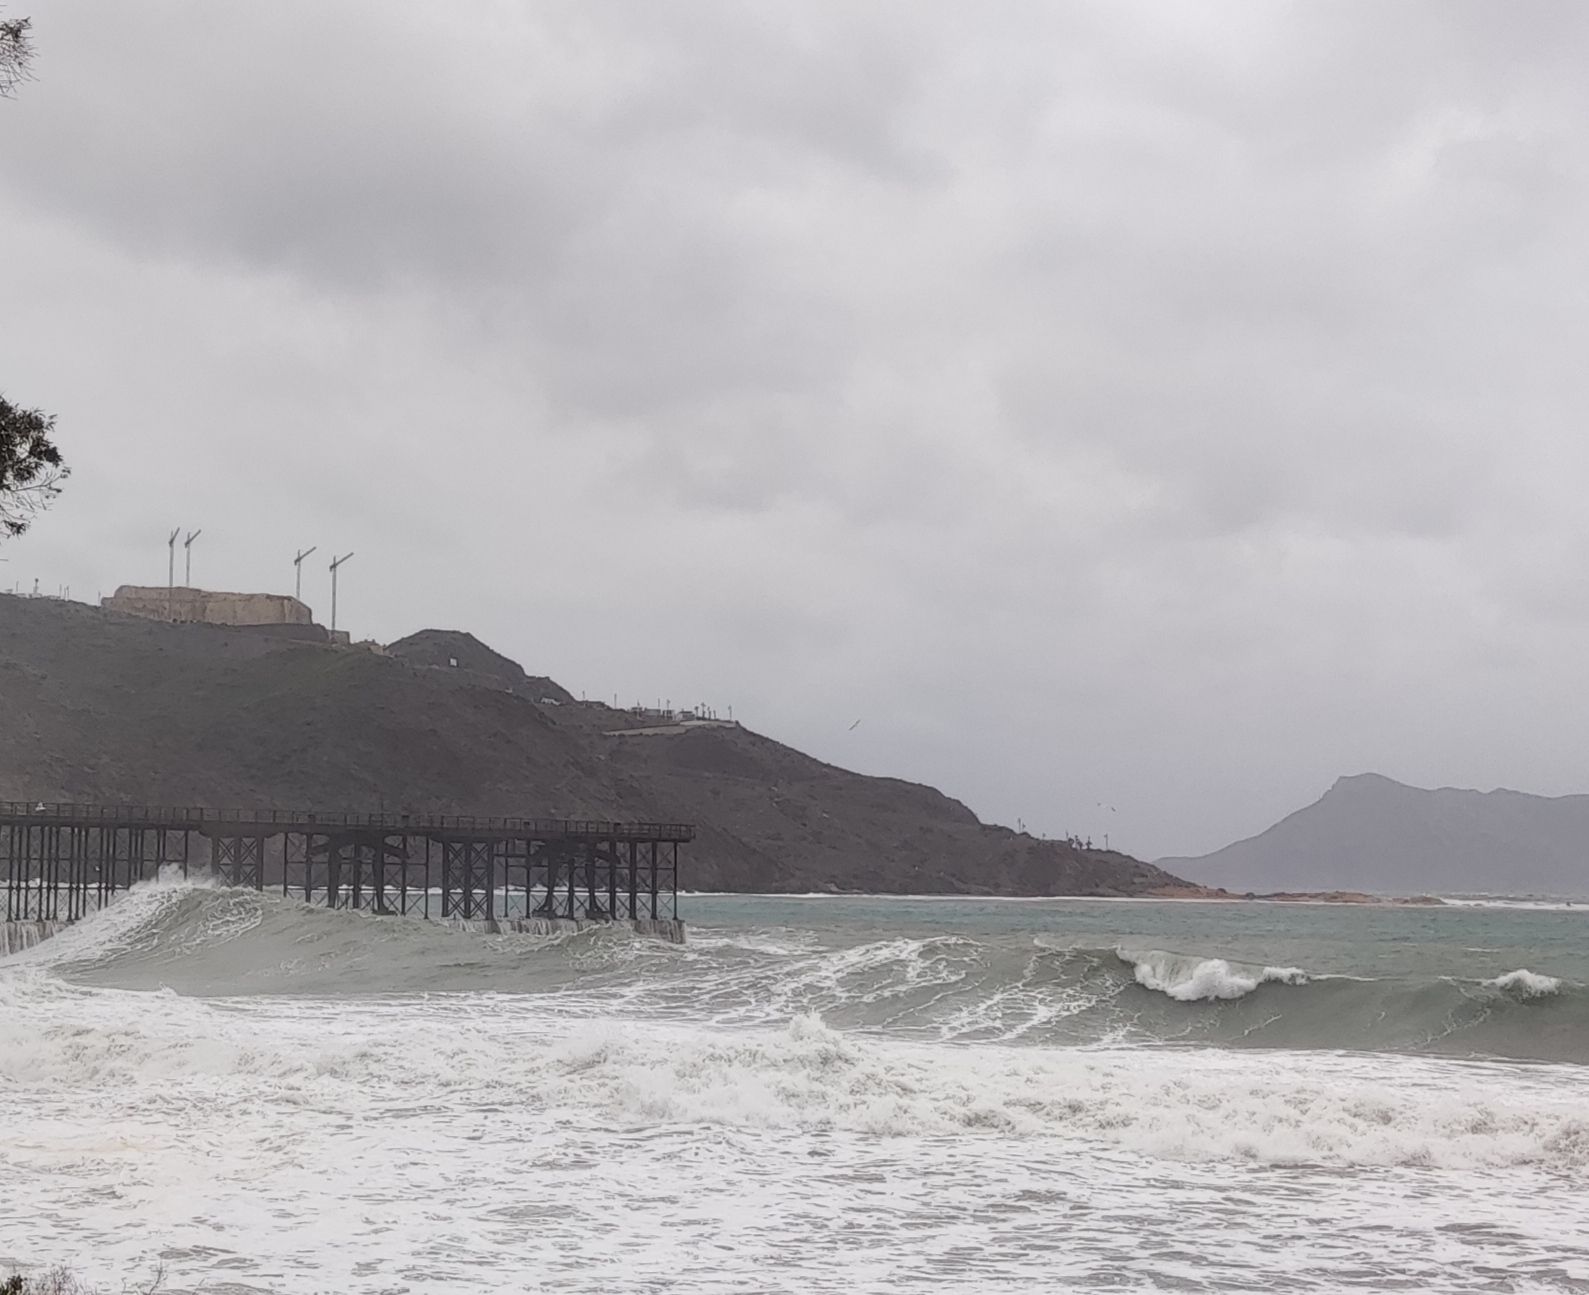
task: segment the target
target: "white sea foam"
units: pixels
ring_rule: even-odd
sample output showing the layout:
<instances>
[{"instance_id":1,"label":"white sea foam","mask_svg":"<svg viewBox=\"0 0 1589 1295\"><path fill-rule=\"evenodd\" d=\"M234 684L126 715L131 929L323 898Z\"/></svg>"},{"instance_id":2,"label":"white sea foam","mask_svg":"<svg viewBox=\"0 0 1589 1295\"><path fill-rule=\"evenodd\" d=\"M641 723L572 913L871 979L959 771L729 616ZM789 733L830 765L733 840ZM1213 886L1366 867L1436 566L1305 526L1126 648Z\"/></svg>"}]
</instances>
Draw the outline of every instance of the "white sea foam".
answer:
<instances>
[{"instance_id":1,"label":"white sea foam","mask_svg":"<svg viewBox=\"0 0 1589 1295\"><path fill-rule=\"evenodd\" d=\"M867 1021L977 980L986 969L974 941L901 937L838 950L724 945L720 953L595 939L557 947L603 973L618 964L635 975L572 985L565 994L481 993L315 1000L266 996L217 1000L82 987L51 974L104 954L179 939L234 956L264 903L270 930L283 920L274 900L230 893L198 905L180 888L149 887L62 936L0 967L0 1087L7 1109L0 1192L0 1255L72 1262L109 1290L164 1259L173 1288L473 1292L543 1286L585 1295L634 1295L675 1285L719 1294L753 1288L850 1295L925 1290L1097 1289L1122 1272L1141 1274L1140 1289L1334 1289L1360 1282L1363 1263L1445 1293L1478 1289L1497 1271L1589 1273L1589 1222L1575 1206L1589 1151L1580 1069L1354 1054L952 1045L846 1032L810 1014L727 1029L725 1005L753 992L764 1013L777 1000L765 963L783 967L789 1002L870 1003ZM671 1023L623 1016L640 974L707 981ZM1027 1011L1053 1010L1055 958L1040 948L1026 973L1001 978L986 997ZM1163 954L1152 964L1171 987L1262 982L1259 969ZM306 916L305 939L407 940L414 934L395 919ZM1081 950L1090 993L1118 990L1122 967ZM464 946L434 931L432 946L452 959ZM1446 1245L1442 1227L1480 1229Z\"/></svg>"},{"instance_id":2,"label":"white sea foam","mask_svg":"<svg viewBox=\"0 0 1589 1295\"><path fill-rule=\"evenodd\" d=\"M1121 960L1133 966L1136 982L1143 987L1163 993L1177 1001L1225 1000L1243 997L1264 983L1301 984L1308 981L1307 972L1295 967L1250 966L1217 958L1203 958L1160 951L1133 952L1123 949L1117 952Z\"/></svg>"},{"instance_id":3,"label":"white sea foam","mask_svg":"<svg viewBox=\"0 0 1589 1295\"><path fill-rule=\"evenodd\" d=\"M1518 969L1483 982L1488 986L1522 998L1540 998L1558 994L1562 988L1562 981L1557 978L1532 972L1526 969Z\"/></svg>"},{"instance_id":4,"label":"white sea foam","mask_svg":"<svg viewBox=\"0 0 1589 1295\"><path fill-rule=\"evenodd\" d=\"M690 943L701 949L728 949L782 956L794 956L812 952L818 946L811 933L783 929L777 930L749 930L745 931L695 928L690 935Z\"/></svg>"},{"instance_id":5,"label":"white sea foam","mask_svg":"<svg viewBox=\"0 0 1589 1295\"><path fill-rule=\"evenodd\" d=\"M807 1015L776 1031L643 1026L633 1023L582 1026L537 1015L531 999L465 998L442 1004L384 1002L267 1012L240 1001L222 1003L74 988L30 977L0 980L0 1086L59 1094L89 1089L173 1094L172 1084L253 1084L271 1100L331 1102L352 1114L420 1096L474 1091L507 1109L572 1112L635 1129L674 1123L941 1137L988 1132L1096 1141L1171 1159L1360 1164L1549 1165L1562 1169L1589 1169L1589 1114L1577 1100L1519 1106L1508 1093L1471 1082L1477 1072L1447 1063L1397 1059L1394 1065L1428 1080L1416 1095L1385 1087L1381 1069L1299 1061L1286 1054L1159 1054L906 1044L849 1036Z\"/></svg>"},{"instance_id":6,"label":"white sea foam","mask_svg":"<svg viewBox=\"0 0 1589 1295\"><path fill-rule=\"evenodd\" d=\"M766 1289L856 1295L915 1290L1097 1289L1103 1274L1151 1265L1137 1289L1313 1286L1330 1241L1376 1225L1374 1260L1387 1271L1421 1271L1434 1227L1477 1211L1505 1223L1434 1274L1428 1289L1471 1290L1476 1273L1550 1246L1560 1264L1585 1232L1547 1176L1583 1170L1589 1141L1561 1075L1400 1059L1095 1052L912 1045L856 1038L804 1017L774 1031L547 1021L528 997L355 1003L221 1002L69 988L26 975L0 978L0 1087L9 1097L0 1205L0 1252L72 1261L108 1287L164 1258L172 1286L345 1292L524 1290L528 1271L545 1287L582 1293ZM1217 1248L1186 1240L1218 1231Z\"/></svg>"}]
</instances>

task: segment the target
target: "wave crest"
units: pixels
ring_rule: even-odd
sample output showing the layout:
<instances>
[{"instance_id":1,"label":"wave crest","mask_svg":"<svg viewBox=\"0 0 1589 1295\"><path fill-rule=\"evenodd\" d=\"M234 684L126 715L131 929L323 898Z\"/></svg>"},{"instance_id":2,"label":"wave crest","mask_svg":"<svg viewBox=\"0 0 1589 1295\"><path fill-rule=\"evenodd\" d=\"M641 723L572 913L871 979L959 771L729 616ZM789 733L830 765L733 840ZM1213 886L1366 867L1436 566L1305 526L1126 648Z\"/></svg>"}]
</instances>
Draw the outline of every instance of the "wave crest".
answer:
<instances>
[{"instance_id":1,"label":"wave crest","mask_svg":"<svg viewBox=\"0 0 1589 1295\"><path fill-rule=\"evenodd\" d=\"M1136 984L1182 1002L1228 1000L1244 997L1265 983L1298 985L1308 983L1308 974L1300 968L1250 965L1219 958L1203 958L1156 950L1137 952L1122 949L1115 951L1121 960L1134 968Z\"/></svg>"},{"instance_id":2,"label":"wave crest","mask_svg":"<svg viewBox=\"0 0 1589 1295\"><path fill-rule=\"evenodd\" d=\"M1486 987L1493 988L1517 997L1527 999L1549 997L1559 994L1564 986L1560 979L1546 975L1534 973L1526 969L1518 969L1483 982Z\"/></svg>"}]
</instances>

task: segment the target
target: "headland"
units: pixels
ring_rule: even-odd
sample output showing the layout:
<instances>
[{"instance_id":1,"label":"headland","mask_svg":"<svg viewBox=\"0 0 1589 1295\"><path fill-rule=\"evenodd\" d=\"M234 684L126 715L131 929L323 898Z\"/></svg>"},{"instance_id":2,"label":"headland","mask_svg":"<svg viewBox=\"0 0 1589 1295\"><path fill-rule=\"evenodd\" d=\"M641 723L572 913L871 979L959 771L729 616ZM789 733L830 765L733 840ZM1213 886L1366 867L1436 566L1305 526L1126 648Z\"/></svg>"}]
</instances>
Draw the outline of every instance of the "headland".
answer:
<instances>
[{"instance_id":1,"label":"headland","mask_svg":"<svg viewBox=\"0 0 1589 1295\"><path fill-rule=\"evenodd\" d=\"M62 601L0 596L0 710L7 718L8 740L0 746L0 799L207 806L284 806L335 813L354 807L428 814L532 815L615 821L692 823L696 829L680 884L685 889L792 893L842 891L907 894L1135 896L1186 883L1167 871L1117 852L1044 839L980 821L967 806L930 786L864 775L817 760L739 723L696 712L637 712L583 700L460 631L427 630L386 645L339 643L306 630L175 622Z\"/></svg>"}]
</instances>

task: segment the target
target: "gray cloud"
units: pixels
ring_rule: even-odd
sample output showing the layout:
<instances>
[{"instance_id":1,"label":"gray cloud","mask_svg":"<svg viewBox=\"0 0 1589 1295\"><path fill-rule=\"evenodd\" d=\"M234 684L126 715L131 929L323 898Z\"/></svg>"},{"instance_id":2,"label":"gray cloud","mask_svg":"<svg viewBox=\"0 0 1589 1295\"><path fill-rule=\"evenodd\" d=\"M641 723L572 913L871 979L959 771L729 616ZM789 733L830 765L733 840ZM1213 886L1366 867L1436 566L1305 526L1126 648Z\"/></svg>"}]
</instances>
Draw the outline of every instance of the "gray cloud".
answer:
<instances>
[{"instance_id":1,"label":"gray cloud","mask_svg":"<svg viewBox=\"0 0 1589 1295\"><path fill-rule=\"evenodd\" d=\"M1347 771L1373 767L1407 780L1582 791L1573 700L1588 635L1582 372L1586 18L1580 5L1192 5L482 4L454 13L395 3L80 6L37 0L38 81L0 109L0 208L12 266L0 337L7 393L57 411L77 468L70 492L0 572L85 594L163 575L165 527L205 526L194 575L214 584L283 587L299 544L359 550L342 589L355 628L389 638L429 623L458 624L592 695L712 701L829 759L938 782L988 816L1102 835L1145 854L1196 852L1261 826Z\"/></svg>"}]
</instances>

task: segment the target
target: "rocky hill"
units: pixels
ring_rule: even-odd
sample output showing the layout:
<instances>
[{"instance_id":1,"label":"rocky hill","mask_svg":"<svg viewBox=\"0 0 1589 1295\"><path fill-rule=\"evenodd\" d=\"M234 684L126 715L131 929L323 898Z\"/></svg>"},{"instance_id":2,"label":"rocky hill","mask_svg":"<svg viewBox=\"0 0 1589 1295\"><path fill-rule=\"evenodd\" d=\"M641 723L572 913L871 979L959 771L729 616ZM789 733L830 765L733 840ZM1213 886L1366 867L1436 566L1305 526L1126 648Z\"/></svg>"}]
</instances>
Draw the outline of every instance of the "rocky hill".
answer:
<instances>
[{"instance_id":1,"label":"rocky hill","mask_svg":"<svg viewBox=\"0 0 1589 1295\"><path fill-rule=\"evenodd\" d=\"M1210 885L1238 891L1343 889L1379 893L1491 893L1575 896L1589 894L1589 794L1549 798L1509 790L1419 789L1373 773L1340 778L1319 801L1294 813L1258 835L1201 857L1159 860L1161 865Z\"/></svg>"},{"instance_id":2,"label":"rocky hill","mask_svg":"<svg viewBox=\"0 0 1589 1295\"><path fill-rule=\"evenodd\" d=\"M572 704L575 700L569 692L545 676L529 676L518 663L495 651L467 632L426 629L386 646L387 654L412 665L458 670L472 682L503 687L511 692L541 703Z\"/></svg>"},{"instance_id":3,"label":"rocky hill","mask_svg":"<svg viewBox=\"0 0 1589 1295\"><path fill-rule=\"evenodd\" d=\"M682 820L697 823L700 837L687 851L683 883L690 889L1126 895L1179 883L1167 872L1117 853L1079 850L980 823L967 807L929 787L840 770L736 725L655 725L597 703L582 703L464 633L426 630L376 652L201 625L166 625L71 603L0 596L0 798L415 811Z\"/></svg>"}]
</instances>

